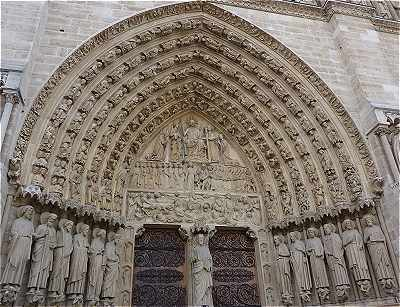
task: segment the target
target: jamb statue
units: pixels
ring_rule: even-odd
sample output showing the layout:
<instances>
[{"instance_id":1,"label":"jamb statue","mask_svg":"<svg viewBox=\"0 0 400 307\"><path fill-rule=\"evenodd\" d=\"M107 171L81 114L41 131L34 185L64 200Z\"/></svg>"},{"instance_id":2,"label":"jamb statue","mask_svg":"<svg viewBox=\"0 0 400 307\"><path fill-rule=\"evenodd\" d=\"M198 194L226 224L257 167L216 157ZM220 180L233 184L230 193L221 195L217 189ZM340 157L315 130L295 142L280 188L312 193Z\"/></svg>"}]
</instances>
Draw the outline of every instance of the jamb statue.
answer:
<instances>
[{"instance_id":1,"label":"jamb statue","mask_svg":"<svg viewBox=\"0 0 400 307\"><path fill-rule=\"evenodd\" d=\"M365 296L369 296L369 291L371 287L371 279L365 255L364 248L363 240L360 233L355 227L355 222L349 219L343 220L343 228L342 239L350 269L359 288L361 293Z\"/></svg>"},{"instance_id":2,"label":"jamb statue","mask_svg":"<svg viewBox=\"0 0 400 307\"><path fill-rule=\"evenodd\" d=\"M100 300L101 289L103 280L104 270L105 265L103 257L105 245L106 231L103 229L95 228L93 231L93 238L89 250L89 269L87 291L87 301L91 304L97 304Z\"/></svg>"},{"instance_id":3,"label":"jamb statue","mask_svg":"<svg viewBox=\"0 0 400 307\"><path fill-rule=\"evenodd\" d=\"M59 223L57 234L57 244L54 253L54 265L52 274L50 280L48 290L48 297L53 299L55 303L56 302L61 302L65 300L65 287L69 274L70 260L73 249L72 236L71 231L72 233L73 221L66 219L61 219Z\"/></svg>"},{"instance_id":4,"label":"jamb statue","mask_svg":"<svg viewBox=\"0 0 400 307\"><path fill-rule=\"evenodd\" d=\"M376 224L375 217L369 214L363 217L367 225L367 226L364 230L364 242L366 243L370 257L371 257L372 265L376 275L377 279L386 293L392 294L394 287L395 289L394 275L390 259L387 250L385 242L385 238L381 228Z\"/></svg>"},{"instance_id":5,"label":"jamb statue","mask_svg":"<svg viewBox=\"0 0 400 307\"><path fill-rule=\"evenodd\" d=\"M71 258L70 271L69 279L68 279L66 292L69 298L72 302L74 304L82 303L87 270L88 254L89 244L88 240L89 226L83 223L78 223L76 229L76 233L73 238L73 250Z\"/></svg>"},{"instance_id":6,"label":"jamb statue","mask_svg":"<svg viewBox=\"0 0 400 307\"><path fill-rule=\"evenodd\" d=\"M277 235L273 237L277 252L277 261L279 277L280 281L281 293L282 301L284 305L292 305L293 301L293 294L291 281L290 264L290 252L281 235Z\"/></svg>"},{"instance_id":7,"label":"jamb statue","mask_svg":"<svg viewBox=\"0 0 400 307\"><path fill-rule=\"evenodd\" d=\"M307 303L311 301L311 290L312 286L311 284L311 280L307 258L305 244L301 239L301 235L299 231L289 232L289 237L291 242L290 246L291 258L291 263L297 285L300 291L300 296L302 301Z\"/></svg>"},{"instance_id":8,"label":"jamb statue","mask_svg":"<svg viewBox=\"0 0 400 307\"><path fill-rule=\"evenodd\" d=\"M310 258L311 271L316 289L319 297L322 303L326 302L329 298L329 284L325 266L324 257L324 249L321 240L318 236L318 231L315 227L310 227L307 231L308 238L306 241L306 247L307 253Z\"/></svg>"},{"instance_id":9,"label":"jamb statue","mask_svg":"<svg viewBox=\"0 0 400 307\"><path fill-rule=\"evenodd\" d=\"M2 288L0 292L0 304L11 304L16 300L17 294L20 290L27 263L29 262L31 252L32 238L34 231L32 220L31 222L34 212L33 206L23 206L18 208L17 209L17 219L13 222L10 233L10 239L9 250L3 275L1 280Z\"/></svg>"},{"instance_id":10,"label":"jamb statue","mask_svg":"<svg viewBox=\"0 0 400 307\"><path fill-rule=\"evenodd\" d=\"M335 226L330 223L323 225L323 227L325 234L323 237L323 242L325 253L327 259L328 267L332 275L333 281L335 285L336 293L339 300L342 301L346 300L348 296L348 291L350 287L350 283L347 270L346 265L344 258L344 251L342 241L339 235L335 231Z\"/></svg>"},{"instance_id":11,"label":"jamb statue","mask_svg":"<svg viewBox=\"0 0 400 307\"><path fill-rule=\"evenodd\" d=\"M58 215L47 212L41 213L40 219L41 225L38 226L33 236L34 242L32 253L31 267L28 285L29 290L27 294L29 303L42 303L44 302L48 279L53 267L53 251L56 246L56 236L55 223Z\"/></svg>"}]
</instances>

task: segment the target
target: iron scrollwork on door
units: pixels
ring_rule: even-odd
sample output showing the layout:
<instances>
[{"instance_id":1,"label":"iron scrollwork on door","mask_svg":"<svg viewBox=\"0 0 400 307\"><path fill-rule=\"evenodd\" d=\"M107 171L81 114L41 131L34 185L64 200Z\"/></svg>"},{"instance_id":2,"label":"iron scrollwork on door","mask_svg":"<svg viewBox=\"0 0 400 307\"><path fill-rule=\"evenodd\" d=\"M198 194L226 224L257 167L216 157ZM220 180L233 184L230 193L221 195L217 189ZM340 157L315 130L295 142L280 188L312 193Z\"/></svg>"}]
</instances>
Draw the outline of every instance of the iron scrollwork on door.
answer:
<instances>
[{"instance_id":1,"label":"iron scrollwork on door","mask_svg":"<svg viewBox=\"0 0 400 307\"><path fill-rule=\"evenodd\" d=\"M213 301L215 307L254 306L260 306L259 294L257 284L256 271L255 252L254 243L244 232L235 230L218 230L211 239L209 245L213 260L214 269L213 276Z\"/></svg>"},{"instance_id":2,"label":"iron scrollwork on door","mask_svg":"<svg viewBox=\"0 0 400 307\"><path fill-rule=\"evenodd\" d=\"M140 237L135 240L135 255L134 259L135 263L133 302L133 306L186 306L186 292L184 276L185 252L185 243L180 237L176 229L155 229L149 228Z\"/></svg>"}]
</instances>

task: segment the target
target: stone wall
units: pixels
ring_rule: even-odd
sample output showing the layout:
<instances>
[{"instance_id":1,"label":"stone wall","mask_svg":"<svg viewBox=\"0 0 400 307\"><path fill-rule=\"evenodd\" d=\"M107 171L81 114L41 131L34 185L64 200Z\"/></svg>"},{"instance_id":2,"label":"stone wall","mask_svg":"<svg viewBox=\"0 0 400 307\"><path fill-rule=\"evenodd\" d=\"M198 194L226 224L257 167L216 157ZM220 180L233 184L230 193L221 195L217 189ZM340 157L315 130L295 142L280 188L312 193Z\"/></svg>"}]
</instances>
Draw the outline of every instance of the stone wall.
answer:
<instances>
[{"instance_id":1,"label":"stone wall","mask_svg":"<svg viewBox=\"0 0 400 307\"><path fill-rule=\"evenodd\" d=\"M377 32L369 19L336 14L327 21L308 19L225 5L220 6L249 21L271 34L287 46L315 70L341 100L365 137L377 120L374 107L394 109L398 109L398 48L399 38L398 34ZM3 53L1 68L23 71L20 89L25 105L16 107L17 114L12 114L3 148L2 163L6 161L13 148L16 133L35 96L51 74L75 48L91 36L115 22L144 10L169 3L161 1L131 3L127 2L2 2L2 13ZM397 183L389 178L386 184L388 198L384 205L384 214L389 217L396 208L396 197L398 189L390 187ZM388 164L383 161L383 155L376 148L372 147L382 174L387 174ZM391 219L390 224L391 233L398 231L398 219Z\"/></svg>"}]
</instances>

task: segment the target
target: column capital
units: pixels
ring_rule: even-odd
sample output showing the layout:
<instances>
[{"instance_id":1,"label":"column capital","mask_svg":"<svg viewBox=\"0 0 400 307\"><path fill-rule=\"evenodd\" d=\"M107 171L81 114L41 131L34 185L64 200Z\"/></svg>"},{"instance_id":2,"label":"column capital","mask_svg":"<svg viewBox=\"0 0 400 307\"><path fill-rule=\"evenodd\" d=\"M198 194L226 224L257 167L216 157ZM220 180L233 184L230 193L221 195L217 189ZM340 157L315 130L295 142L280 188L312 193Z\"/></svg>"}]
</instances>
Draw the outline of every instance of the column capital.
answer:
<instances>
[{"instance_id":1,"label":"column capital","mask_svg":"<svg viewBox=\"0 0 400 307\"><path fill-rule=\"evenodd\" d=\"M17 104L22 102L22 98L21 97L17 91L8 91L10 90L5 91L1 90L1 94L5 99L5 103Z\"/></svg>"}]
</instances>

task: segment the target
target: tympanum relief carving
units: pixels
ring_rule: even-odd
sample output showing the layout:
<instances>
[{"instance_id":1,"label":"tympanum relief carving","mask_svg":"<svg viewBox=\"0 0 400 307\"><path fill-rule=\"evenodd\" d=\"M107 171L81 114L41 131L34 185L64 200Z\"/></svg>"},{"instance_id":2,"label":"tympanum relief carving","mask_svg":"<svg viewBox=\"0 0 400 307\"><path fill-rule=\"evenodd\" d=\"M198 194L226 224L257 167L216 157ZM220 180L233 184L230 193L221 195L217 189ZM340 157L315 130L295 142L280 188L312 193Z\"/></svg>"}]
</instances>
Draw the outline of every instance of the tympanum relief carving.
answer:
<instances>
[{"instance_id":1,"label":"tympanum relief carving","mask_svg":"<svg viewBox=\"0 0 400 307\"><path fill-rule=\"evenodd\" d=\"M143 223L161 222L166 223L192 223L200 217L209 223L234 225L243 224L261 225L260 197L256 192L255 182L248 168L244 166L239 157L221 133L197 116L190 114L174 121L165 127L143 153L141 161L132 162L133 166L130 170L127 184L129 191L127 214L128 220Z\"/></svg>"}]
</instances>

